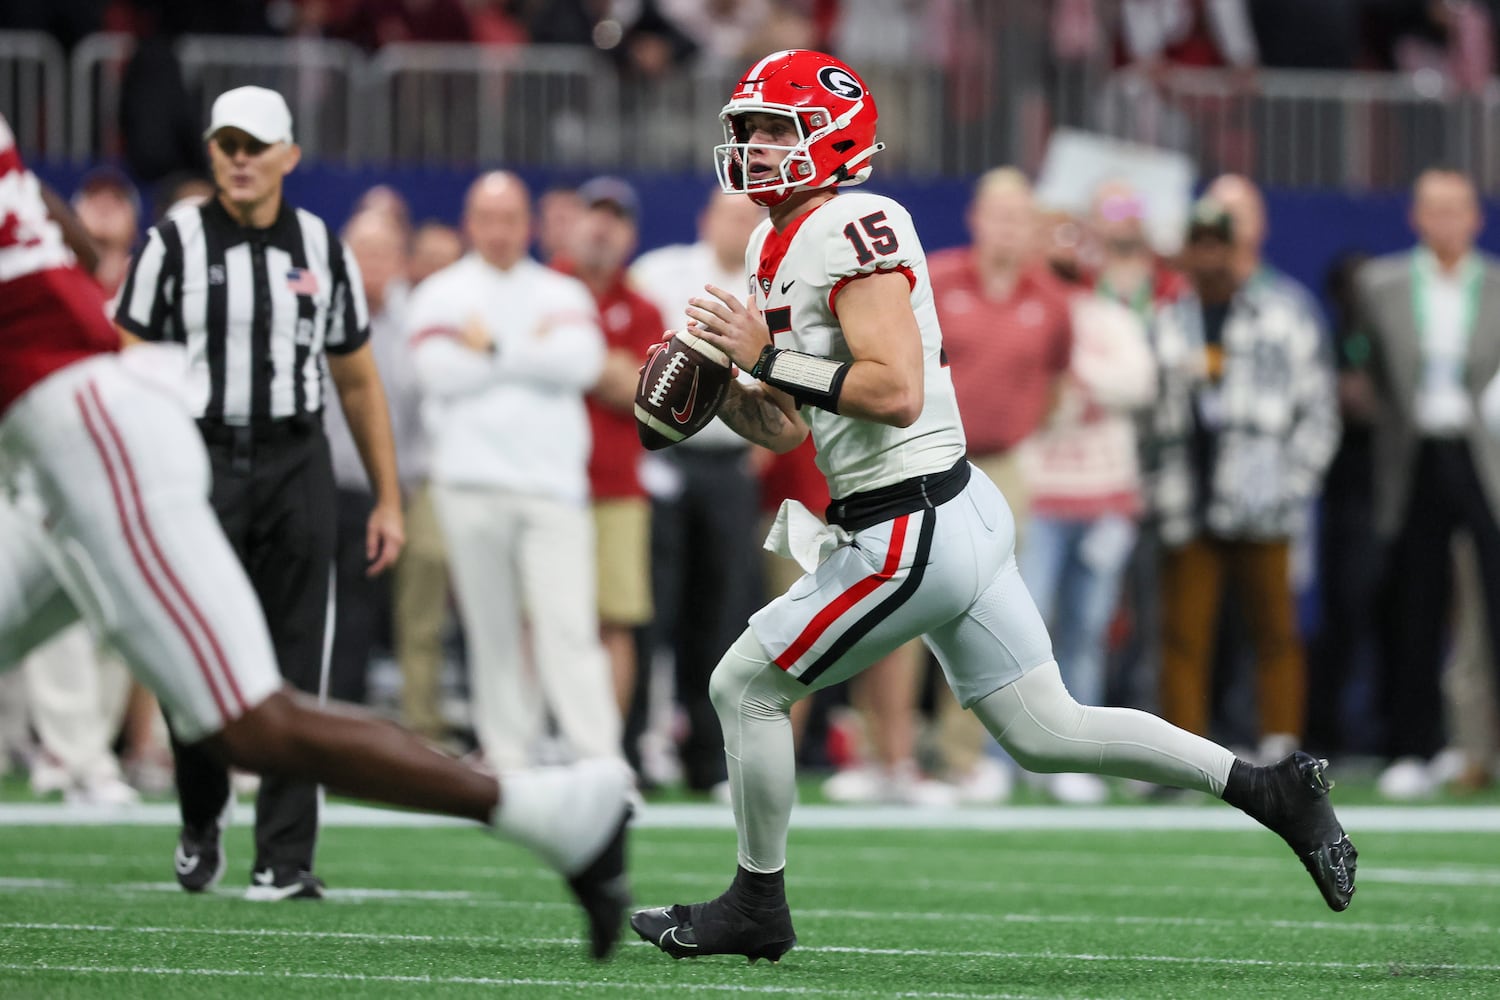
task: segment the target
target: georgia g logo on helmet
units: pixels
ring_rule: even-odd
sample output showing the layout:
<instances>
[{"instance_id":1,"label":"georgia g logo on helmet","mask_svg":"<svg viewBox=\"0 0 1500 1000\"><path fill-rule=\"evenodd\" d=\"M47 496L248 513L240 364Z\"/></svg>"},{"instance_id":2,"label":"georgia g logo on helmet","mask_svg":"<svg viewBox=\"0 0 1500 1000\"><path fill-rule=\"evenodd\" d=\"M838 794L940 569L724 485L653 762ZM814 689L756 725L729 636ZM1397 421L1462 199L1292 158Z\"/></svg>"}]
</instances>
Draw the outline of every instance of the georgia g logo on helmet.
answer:
<instances>
[{"instance_id":1,"label":"georgia g logo on helmet","mask_svg":"<svg viewBox=\"0 0 1500 1000\"><path fill-rule=\"evenodd\" d=\"M825 66L817 73L817 80L828 91L847 100L856 100L864 95L864 89L849 71L837 66Z\"/></svg>"}]
</instances>

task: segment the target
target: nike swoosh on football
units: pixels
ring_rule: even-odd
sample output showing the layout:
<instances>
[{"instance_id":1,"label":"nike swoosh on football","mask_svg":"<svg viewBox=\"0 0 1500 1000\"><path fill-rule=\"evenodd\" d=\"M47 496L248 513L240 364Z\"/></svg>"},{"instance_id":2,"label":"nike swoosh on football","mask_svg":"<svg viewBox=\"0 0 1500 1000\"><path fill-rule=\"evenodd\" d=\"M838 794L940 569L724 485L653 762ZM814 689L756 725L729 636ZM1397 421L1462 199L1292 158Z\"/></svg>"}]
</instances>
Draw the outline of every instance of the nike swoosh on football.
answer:
<instances>
[{"instance_id":1,"label":"nike swoosh on football","mask_svg":"<svg viewBox=\"0 0 1500 1000\"><path fill-rule=\"evenodd\" d=\"M700 375L700 371L694 368L693 381L690 387L689 395L684 405L680 410L674 406L671 411L672 416L679 424L686 423L692 414Z\"/></svg>"},{"instance_id":2,"label":"nike swoosh on football","mask_svg":"<svg viewBox=\"0 0 1500 1000\"><path fill-rule=\"evenodd\" d=\"M789 288L795 284L795 279L781 284L780 289L781 294L785 295Z\"/></svg>"}]
</instances>

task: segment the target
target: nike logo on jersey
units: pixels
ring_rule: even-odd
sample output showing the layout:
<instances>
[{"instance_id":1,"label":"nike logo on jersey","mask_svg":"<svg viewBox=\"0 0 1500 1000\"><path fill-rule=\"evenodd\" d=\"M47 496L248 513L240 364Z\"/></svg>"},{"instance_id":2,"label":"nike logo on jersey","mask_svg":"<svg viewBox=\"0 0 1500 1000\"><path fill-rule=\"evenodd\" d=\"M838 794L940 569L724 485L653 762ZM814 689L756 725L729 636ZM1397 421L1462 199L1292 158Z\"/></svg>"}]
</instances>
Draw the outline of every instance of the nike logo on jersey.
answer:
<instances>
[{"instance_id":1,"label":"nike logo on jersey","mask_svg":"<svg viewBox=\"0 0 1500 1000\"><path fill-rule=\"evenodd\" d=\"M191 857L187 856L179 843L174 855L174 865L176 872L180 875L189 875L199 866L200 857L196 855Z\"/></svg>"},{"instance_id":2,"label":"nike logo on jersey","mask_svg":"<svg viewBox=\"0 0 1500 1000\"><path fill-rule=\"evenodd\" d=\"M780 287L780 291L782 295L785 295L790 288L795 284L795 279L782 283Z\"/></svg>"},{"instance_id":3,"label":"nike logo on jersey","mask_svg":"<svg viewBox=\"0 0 1500 1000\"><path fill-rule=\"evenodd\" d=\"M673 418L679 423L685 423L691 418L695 402L700 373L699 369L695 368L693 374L693 379L688 396L681 409L674 407L671 411Z\"/></svg>"}]
</instances>

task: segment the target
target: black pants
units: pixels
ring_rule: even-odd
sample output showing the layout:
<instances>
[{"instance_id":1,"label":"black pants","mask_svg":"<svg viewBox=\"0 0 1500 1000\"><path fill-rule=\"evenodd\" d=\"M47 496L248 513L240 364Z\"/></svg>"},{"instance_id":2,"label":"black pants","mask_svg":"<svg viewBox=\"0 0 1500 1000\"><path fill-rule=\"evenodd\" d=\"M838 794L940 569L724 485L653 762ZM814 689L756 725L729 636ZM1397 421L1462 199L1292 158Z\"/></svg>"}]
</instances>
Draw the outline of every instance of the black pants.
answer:
<instances>
[{"instance_id":1,"label":"black pants","mask_svg":"<svg viewBox=\"0 0 1500 1000\"><path fill-rule=\"evenodd\" d=\"M1382 635L1381 703L1387 752L1393 757L1409 756L1432 757L1445 743L1440 680L1452 594L1452 536L1461 525L1469 530L1478 558L1490 634L1500 636L1500 528L1480 485L1466 441L1437 439L1422 442L1413 469L1414 481L1403 525L1387 549L1380 612Z\"/></svg>"},{"instance_id":2,"label":"black pants","mask_svg":"<svg viewBox=\"0 0 1500 1000\"><path fill-rule=\"evenodd\" d=\"M390 572L371 579L367 572L366 541L367 522L374 502L370 492L341 488L337 490L338 538L335 557L335 611L334 634L327 693L330 699L357 704L366 704L371 653L377 641L389 646L390 596Z\"/></svg>"},{"instance_id":3,"label":"black pants","mask_svg":"<svg viewBox=\"0 0 1500 1000\"><path fill-rule=\"evenodd\" d=\"M211 501L223 529L246 570L266 618L281 673L291 686L308 693L319 694L325 679L325 652L331 569L336 537L336 496L327 441L319 425L277 424L257 437L241 430L204 429L213 475ZM319 793L315 784L284 777L263 775L256 807L256 858L253 870L311 870L317 835ZM228 771L200 748L174 740L177 786L183 824L200 828L216 820L230 797Z\"/></svg>"},{"instance_id":4,"label":"black pants","mask_svg":"<svg viewBox=\"0 0 1500 1000\"><path fill-rule=\"evenodd\" d=\"M680 750L686 782L693 790L706 791L726 778L722 731L708 692L711 672L765 598L758 532L760 494L743 449L674 448L668 456L682 476L682 492L677 497L653 504L652 551L653 594L656 611L653 646L672 650L678 698L689 723ZM649 661L645 661L638 675L637 700L646 705Z\"/></svg>"}]
</instances>

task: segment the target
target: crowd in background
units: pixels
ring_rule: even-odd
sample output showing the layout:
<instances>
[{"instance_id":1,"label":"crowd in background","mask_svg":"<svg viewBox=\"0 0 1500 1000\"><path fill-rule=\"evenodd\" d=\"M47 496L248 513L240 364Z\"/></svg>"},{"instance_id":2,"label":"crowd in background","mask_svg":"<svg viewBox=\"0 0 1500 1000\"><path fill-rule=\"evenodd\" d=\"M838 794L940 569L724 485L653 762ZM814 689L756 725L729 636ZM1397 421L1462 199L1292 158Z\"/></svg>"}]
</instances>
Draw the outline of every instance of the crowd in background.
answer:
<instances>
[{"instance_id":1,"label":"crowd in background","mask_svg":"<svg viewBox=\"0 0 1500 1000\"><path fill-rule=\"evenodd\" d=\"M1217 177L1193 206L1179 255L1166 261L1148 243L1145 199L1122 180L1099 186L1088 211L1074 217L1038 204L1024 173L1001 167L980 177L967 212L968 246L929 250L930 276L973 461L999 485L1017 514L1020 570L1050 627L1066 684L1082 703L1142 706L1267 761L1296 746L1384 759L1379 789L1394 800L1491 783L1497 748L1490 626L1500 621L1500 540L1493 503L1500 494L1500 393L1489 380L1500 363L1500 272L1472 247L1482 221L1472 184L1455 171L1428 170L1413 188L1414 251L1374 261L1341 260L1328 277L1333 316L1261 253L1269 223L1257 186L1241 175ZM343 228L369 298L372 342L391 404L409 540L394 573L372 579L362 570L370 485L333 402L326 414L341 498L331 695L384 708L430 739L499 768L581 754L625 754L648 784L680 782L706 796L724 792L722 737L706 691L709 673L750 612L798 576L796 567L758 549L766 518L788 496L820 511L829 500L808 444L774 457L716 424L681 447L646 454L637 442L630 404L639 360L703 284L741 288L744 245L765 214L743 198L702 191L698 242L636 254L641 200L616 177L533 193L514 175L491 172L473 182L459 224L412 218L397 191L370 189ZM845 690L822 693L795 716L803 761L830 770L830 799L925 804L1004 801L1015 773L985 733L953 702L919 643L885 658ZM30 756L33 787L83 801L122 802L165 787L160 713L79 631L3 678L8 716L25 700L40 746ZM105 168L85 176L71 203L99 249L93 273L113 292L143 228L140 196L125 176ZM1102 802L1111 788L1091 775L1038 777L1059 802ZM212 193L190 177L157 194L160 211Z\"/></svg>"},{"instance_id":2,"label":"crowd in background","mask_svg":"<svg viewBox=\"0 0 1500 1000\"><path fill-rule=\"evenodd\" d=\"M860 63L919 58L945 64L992 25L1042 31L1055 58L1062 62L1110 49L1116 62L1157 70L1167 65L1347 69L1440 69L1466 85L1485 79L1493 65L1496 0L1213 0L1035 0L914 2L910 0L532 0L246 0L209 4L178 0L13 0L0 15L0 29L48 30L68 46L92 32L113 31L138 35L223 34L344 39L369 50L394 42L473 42L502 45L533 43L592 46L613 53L630 72L652 77L692 64L727 64L732 68L753 55L789 46L832 49Z\"/></svg>"}]
</instances>

